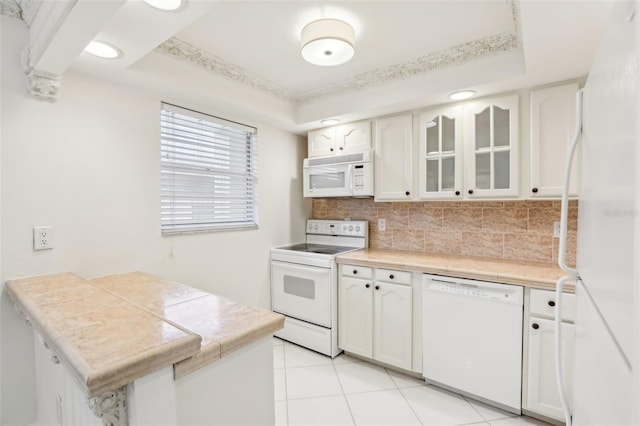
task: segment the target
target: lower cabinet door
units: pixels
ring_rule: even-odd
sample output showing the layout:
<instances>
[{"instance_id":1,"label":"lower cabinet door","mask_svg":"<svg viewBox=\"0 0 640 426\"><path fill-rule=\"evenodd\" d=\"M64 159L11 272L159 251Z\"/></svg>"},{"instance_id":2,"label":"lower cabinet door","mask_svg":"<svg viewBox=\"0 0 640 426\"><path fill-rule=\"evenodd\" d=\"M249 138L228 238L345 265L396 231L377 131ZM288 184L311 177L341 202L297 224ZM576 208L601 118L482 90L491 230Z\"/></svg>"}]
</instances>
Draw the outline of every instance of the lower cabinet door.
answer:
<instances>
[{"instance_id":1,"label":"lower cabinet door","mask_svg":"<svg viewBox=\"0 0 640 426\"><path fill-rule=\"evenodd\" d=\"M372 347L373 325L372 321L373 313L373 306L372 295L373 285L371 280L359 279L342 276L339 279L339 347L348 352L371 358L372 356Z\"/></svg>"},{"instance_id":2,"label":"lower cabinet door","mask_svg":"<svg viewBox=\"0 0 640 426\"><path fill-rule=\"evenodd\" d=\"M373 358L379 361L411 371L412 363L412 286L376 282L373 293L374 303L374 315Z\"/></svg>"},{"instance_id":3,"label":"lower cabinet door","mask_svg":"<svg viewBox=\"0 0 640 426\"><path fill-rule=\"evenodd\" d=\"M564 421L564 416L557 387L556 378L555 351L555 334L554 321L546 319L532 317L529 320L528 379L526 408L531 411ZM565 392L569 405L573 394L571 389L573 376L572 362L574 351L574 325L570 323L562 323L562 340L564 379Z\"/></svg>"}]
</instances>

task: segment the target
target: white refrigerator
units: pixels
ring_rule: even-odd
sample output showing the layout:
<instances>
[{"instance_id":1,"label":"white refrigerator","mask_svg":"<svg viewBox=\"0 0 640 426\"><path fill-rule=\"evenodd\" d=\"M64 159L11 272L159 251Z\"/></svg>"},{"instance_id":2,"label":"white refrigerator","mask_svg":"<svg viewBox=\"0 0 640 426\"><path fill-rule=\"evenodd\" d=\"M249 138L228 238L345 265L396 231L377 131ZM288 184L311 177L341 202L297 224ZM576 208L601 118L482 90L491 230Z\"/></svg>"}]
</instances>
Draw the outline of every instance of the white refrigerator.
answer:
<instances>
[{"instance_id":1,"label":"white refrigerator","mask_svg":"<svg viewBox=\"0 0 640 426\"><path fill-rule=\"evenodd\" d=\"M566 269L569 274L575 274L577 303L573 393L572 401L567 401L574 425L640 425L640 352L640 94L639 90L640 56L640 1L620 1L614 6L610 24L602 41L582 94L582 127L580 144L581 170L576 270ZM563 234L567 230L563 217Z\"/></svg>"}]
</instances>

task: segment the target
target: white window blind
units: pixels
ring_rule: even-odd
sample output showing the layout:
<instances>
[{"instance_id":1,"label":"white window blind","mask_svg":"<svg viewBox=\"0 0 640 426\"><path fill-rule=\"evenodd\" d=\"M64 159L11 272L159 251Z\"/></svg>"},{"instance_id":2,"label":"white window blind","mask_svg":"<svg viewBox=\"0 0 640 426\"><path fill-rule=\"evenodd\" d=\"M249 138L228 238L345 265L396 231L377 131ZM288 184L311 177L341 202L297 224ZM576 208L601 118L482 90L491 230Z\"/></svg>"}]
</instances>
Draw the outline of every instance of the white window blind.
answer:
<instances>
[{"instance_id":1,"label":"white window blind","mask_svg":"<svg viewBox=\"0 0 640 426\"><path fill-rule=\"evenodd\" d=\"M258 226L257 195L257 157L255 128L175 106L162 102L161 109L161 225L162 233L198 232L238 228L254 228Z\"/></svg>"}]
</instances>

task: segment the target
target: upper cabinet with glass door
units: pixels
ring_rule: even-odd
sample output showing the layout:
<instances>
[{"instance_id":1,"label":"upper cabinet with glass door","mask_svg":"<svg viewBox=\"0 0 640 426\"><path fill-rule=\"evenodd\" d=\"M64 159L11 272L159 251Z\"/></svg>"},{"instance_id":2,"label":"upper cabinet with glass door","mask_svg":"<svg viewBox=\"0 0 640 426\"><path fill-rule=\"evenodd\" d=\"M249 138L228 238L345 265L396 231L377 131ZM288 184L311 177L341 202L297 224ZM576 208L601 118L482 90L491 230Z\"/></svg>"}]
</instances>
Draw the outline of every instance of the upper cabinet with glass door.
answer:
<instances>
[{"instance_id":1,"label":"upper cabinet with glass door","mask_svg":"<svg viewBox=\"0 0 640 426\"><path fill-rule=\"evenodd\" d=\"M518 114L518 95L473 102L465 105L465 144L467 168L465 196L469 198L492 198L517 197L519 192L519 166L518 147L519 143Z\"/></svg>"},{"instance_id":2,"label":"upper cabinet with glass door","mask_svg":"<svg viewBox=\"0 0 640 426\"><path fill-rule=\"evenodd\" d=\"M361 121L315 130L308 132L308 157L313 157L337 155L366 151L371 149L371 121Z\"/></svg>"},{"instance_id":3,"label":"upper cabinet with glass door","mask_svg":"<svg viewBox=\"0 0 640 426\"><path fill-rule=\"evenodd\" d=\"M462 106L430 111L420 115L419 170L420 177L419 188L419 198L424 199L450 199L461 198L463 188L462 177Z\"/></svg>"}]
</instances>

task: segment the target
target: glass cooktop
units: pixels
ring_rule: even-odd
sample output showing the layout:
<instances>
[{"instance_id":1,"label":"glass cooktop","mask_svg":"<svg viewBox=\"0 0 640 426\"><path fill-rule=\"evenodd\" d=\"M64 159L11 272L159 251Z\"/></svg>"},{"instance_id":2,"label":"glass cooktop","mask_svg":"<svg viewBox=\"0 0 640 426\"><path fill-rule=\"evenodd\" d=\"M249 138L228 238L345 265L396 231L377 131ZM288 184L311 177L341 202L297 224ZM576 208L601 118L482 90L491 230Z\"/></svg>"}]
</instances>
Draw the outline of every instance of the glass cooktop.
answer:
<instances>
[{"instance_id":1,"label":"glass cooktop","mask_svg":"<svg viewBox=\"0 0 640 426\"><path fill-rule=\"evenodd\" d=\"M302 243L289 246L282 247L278 247L278 249L283 250L288 250L301 252L334 255L349 251L355 250L358 248L354 247L335 246L319 244Z\"/></svg>"}]
</instances>

